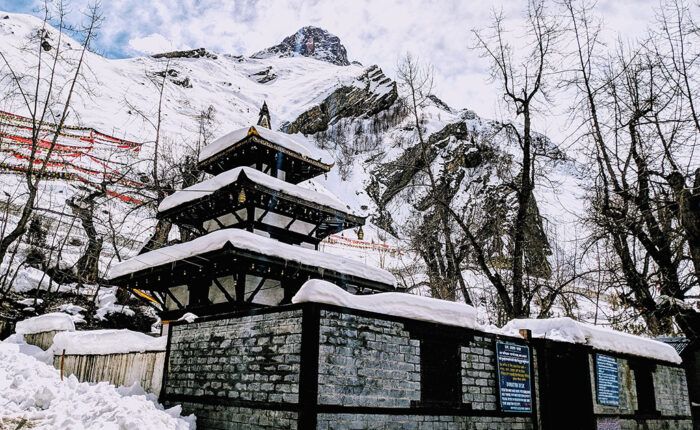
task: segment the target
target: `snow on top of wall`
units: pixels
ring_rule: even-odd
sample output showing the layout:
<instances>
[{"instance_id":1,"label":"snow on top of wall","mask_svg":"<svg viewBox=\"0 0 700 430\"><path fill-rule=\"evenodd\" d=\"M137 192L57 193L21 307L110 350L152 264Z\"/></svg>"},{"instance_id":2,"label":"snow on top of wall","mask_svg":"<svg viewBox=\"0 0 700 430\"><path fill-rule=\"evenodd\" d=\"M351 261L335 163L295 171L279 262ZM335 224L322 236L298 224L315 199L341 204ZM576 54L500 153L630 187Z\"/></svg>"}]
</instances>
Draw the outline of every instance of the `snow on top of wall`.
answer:
<instances>
[{"instance_id":1,"label":"snow on top of wall","mask_svg":"<svg viewBox=\"0 0 700 430\"><path fill-rule=\"evenodd\" d=\"M471 306L466 304L425 297L407 293L389 292L363 296L350 294L336 285L326 281L313 279L306 282L292 299L292 303L313 302L329 304L394 316L475 329L479 328L476 318L476 310Z\"/></svg>"},{"instance_id":2,"label":"snow on top of wall","mask_svg":"<svg viewBox=\"0 0 700 430\"><path fill-rule=\"evenodd\" d=\"M15 331L18 334L32 334L53 331L75 331L75 328L73 320L69 314L58 312L53 313L49 313L20 321L16 324Z\"/></svg>"},{"instance_id":3,"label":"snow on top of wall","mask_svg":"<svg viewBox=\"0 0 700 430\"><path fill-rule=\"evenodd\" d=\"M681 363L681 358L673 347L662 342L602 327L579 322L569 318L563 317L561 318L539 319L513 319L502 328L504 332L515 332L522 329L528 329L532 331L532 336L560 341L589 345L598 350L615 352L640 356L676 363Z\"/></svg>"},{"instance_id":4,"label":"snow on top of wall","mask_svg":"<svg viewBox=\"0 0 700 430\"><path fill-rule=\"evenodd\" d=\"M358 261L327 253L288 244L240 229L229 229L218 230L188 242L154 250L134 257L112 266L107 275L107 279L114 279L132 273L217 250L223 248L227 243L238 249L245 250L321 268L335 271L348 275L360 277L395 286L397 281L392 274L382 269L366 265Z\"/></svg>"},{"instance_id":5,"label":"snow on top of wall","mask_svg":"<svg viewBox=\"0 0 700 430\"><path fill-rule=\"evenodd\" d=\"M24 422L27 428L40 429L112 429L135 430L191 430L195 428L195 416L180 417L181 407L177 406L166 410L159 404L154 396L148 395L138 386L116 388L105 382L96 383L79 382L73 374L61 381L58 370L23 353L20 345L0 341L0 396L2 404L2 417L10 422Z\"/></svg>"},{"instance_id":6,"label":"snow on top of wall","mask_svg":"<svg viewBox=\"0 0 700 430\"><path fill-rule=\"evenodd\" d=\"M300 155L308 158L320 160L327 158L327 155L316 149L313 154L311 148L315 147L314 143L309 142L301 135L292 135L271 130L261 126L247 126L233 131L217 139L202 149L199 156L199 161L203 161L223 151L247 137L251 128L253 127L263 139L274 143Z\"/></svg>"},{"instance_id":7,"label":"snow on top of wall","mask_svg":"<svg viewBox=\"0 0 700 430\"><path fill-rule=\"evenodd\" d=\"M124 329L120 330L106 329L102 330L95 330L57 333L54 338L53 347L54 354L61 354L64 349L67 354L95 354L99 355L153 351L165 351L167 337L153 337L142 333Z\"/></svg>"},{"instance_id":8,"label":"snow on top of wall","mask_svg":"<svg viewBox=\"0 0 700 430\"><path fill-rule=\"evenodd\" d=\"M254 182L264 186L304 200L327 206L342 212L349 212L349 207L336 198L276 178L249 167L238 167L176 192L162 200L158 208L159 212L164 212L181 205L207 196L228 185L237 181L240 175L243 174Z\"/></svg>"}]
</instances>

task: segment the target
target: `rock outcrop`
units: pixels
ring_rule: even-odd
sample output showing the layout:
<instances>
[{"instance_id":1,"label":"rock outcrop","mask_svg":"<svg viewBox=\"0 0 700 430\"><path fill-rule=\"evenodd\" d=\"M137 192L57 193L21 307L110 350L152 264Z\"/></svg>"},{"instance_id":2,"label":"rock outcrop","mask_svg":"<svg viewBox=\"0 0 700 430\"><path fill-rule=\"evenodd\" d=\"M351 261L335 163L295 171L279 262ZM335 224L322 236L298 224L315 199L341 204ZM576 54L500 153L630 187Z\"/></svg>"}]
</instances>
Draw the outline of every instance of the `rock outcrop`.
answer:
<instances>
[{"instance_id":1,"label":"rock outcrop","mask_svg":"<svg viewBox=\"0 0 700 430\"><path fill-rule=\"evenodd\" d=\"M345 48L338 37L321 28L310 26L302 28L294 34L287 37L279 44L260 51L252 55L253 58L267 58L275 56L283 57L298 56L302 56L309 57L341 66L346 66L350 65Z\"/></svg>"},{"instance_id":2,"label":"rock outcrop","mask_svg":"<svg viewBox=\"0 0 700 430\"><path fill-rule=\"evenodd\" d=\"M398 98L396 83L386 76L379 67L375 65L369 68L355 81L355 85L343 86L337 89L317 105L303 113L291 123L282 124L282 130L289 133L298 133L311 134L321 131L327 130L329 125L334 123L343 118L356 117L370 117L390 107Z\"/></svg>"}]
</instances>

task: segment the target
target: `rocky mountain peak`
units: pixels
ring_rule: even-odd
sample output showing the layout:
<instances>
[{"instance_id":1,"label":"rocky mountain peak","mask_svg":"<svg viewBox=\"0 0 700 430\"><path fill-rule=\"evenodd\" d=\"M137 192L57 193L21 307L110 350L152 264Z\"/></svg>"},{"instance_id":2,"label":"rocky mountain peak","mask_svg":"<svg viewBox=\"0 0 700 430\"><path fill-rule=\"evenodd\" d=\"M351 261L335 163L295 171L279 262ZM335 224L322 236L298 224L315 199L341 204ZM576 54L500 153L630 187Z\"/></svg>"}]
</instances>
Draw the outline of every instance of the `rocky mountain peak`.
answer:
<instances>
[{"instance_id":1,"label":"rocky mountain peak","mask_svg":"<svg viewBox=\"0 0 700 430\"><path fill-rule=\"evenodd\" d=\"M301 56L309 57L334 64L344 66L350 65L345 48L338 37L319 27L307 26L302 28L295 33L285 38L280 44L267 48L252 55L253 58L268 58L274 56L282 57Z\"/></svg>"}]
</instances>

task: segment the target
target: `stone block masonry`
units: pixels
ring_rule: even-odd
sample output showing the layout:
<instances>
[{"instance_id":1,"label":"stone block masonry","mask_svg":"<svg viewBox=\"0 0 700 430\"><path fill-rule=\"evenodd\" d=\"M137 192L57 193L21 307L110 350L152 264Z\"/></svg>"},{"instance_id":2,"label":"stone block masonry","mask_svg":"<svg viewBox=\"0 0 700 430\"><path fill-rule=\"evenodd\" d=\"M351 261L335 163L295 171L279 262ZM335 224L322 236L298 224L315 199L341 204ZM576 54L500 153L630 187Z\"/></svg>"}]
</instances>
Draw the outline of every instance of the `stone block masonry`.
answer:
<instances>
[{"instance_id":1,"label":"stone block masonry","mask_svg":"<svg viewBox=\"0 0 700 430\"><path fill-rule=\"evenodd\" d=\"M169 353L169 367L162 396L169 404L184 401L186 411L195 413L200 421L199 429L253 428L268 429L296 428L296 412L292 411L299 402L299 387L302 317L301 308L287 311L263 313L223 319L215 319L189 324L173 325L170 336Z\"/></svg>"},{"instance_id":2,"label":"stone block masonry","mask_svg":"<svg viewBox=\"0 0 700 430\"><path fill-rule=\"evenodd\" d=\"M402 323L337 312L321 310L318 382L318 404L325 405L404 408L411 408L411 402L420 400L420 366L419 341L411 338Z\"/></svg>"},{"instance_id":3,"label":"stone block masonry","mask_svg":"<svg viewBox=\"0 0 700 430\"><path fill-rule=\"evenodd\" d=\"M553 364L545 346L561 345L548 339L531 344L530 382L533 390L533 412L505 413L500 406L496 346L497 340L526 345L523 339L503 337L494 334L316 303L305 303L204 318L189 324L173 323L170 333L161 401L168 405L182 404L185 413L196 413L199 429L305 429L528 430L551 430L555 428L537 416L542 406L555 396L568 396L541 385L549 376ZM586 428L611 422L623 430L692 429L684 369L668 363L635 357L617 356L620 387L620 407L598 405L596 398L594 350L581 346L576 353L582 368L583 400L592 399L585 411ZM653 380L654 412L640 412L635 372L648 371L645 381ZM442 397L441 383L448 380L449 396Z\"/></svg>"},{"instance_id":4,"label":"stone block masonry","mask_svg":"<svg viewBox=\"0 0 700 430\"><path fill-rule=\"evenodd\" d=\"M508 415L498 411L496 389L495 336L459 329L459 344L455 343L456 372L453 376L459 380L458 404L442 405L427 404L421 394L422 384L421 338L439 327L415 321L324 305L302 304L202 319L190 324L174 323L170 333L167 370L161 400L167 405L182 404L185 413L196 413L200 429L379 429L383 428L448 429L533 429L531 414Z\"/></svg>"},{"instance_id":5,"label":"stone block masonry","mask_svg":"<svg viewBox=\"0 0 700 430\"><path fill-rule=\"evenodd\" d=\"M693 430L693 424L690 418L691 412L684 368L657 363L652 373L656 413L629 418L638 413L639 403L637 396L635 371L631 365L630 358L616 357L618 368L619 392L620 406L601 405L596 400L595 373L595 354L590 354L589 359L589 366L591 374L591 391L593 398L593 410L597 421L612 421L619 424L621 430Z\"/></svg>"},{"instance_id":6,"label":"stone block masonry","mask_svg":"<svg viewBox=\"0 0 700 430\"><path fill-rule=\"evenodd\" d=\"M462 382L463 390L462 394L463 402L472 405L473 410L497 410L498 406L497 391L498 378L496 366L495 347L493 339L482 336L475 336L469 346L464 346L461 348L462 370Z\"/></svg>"}]
</instances>

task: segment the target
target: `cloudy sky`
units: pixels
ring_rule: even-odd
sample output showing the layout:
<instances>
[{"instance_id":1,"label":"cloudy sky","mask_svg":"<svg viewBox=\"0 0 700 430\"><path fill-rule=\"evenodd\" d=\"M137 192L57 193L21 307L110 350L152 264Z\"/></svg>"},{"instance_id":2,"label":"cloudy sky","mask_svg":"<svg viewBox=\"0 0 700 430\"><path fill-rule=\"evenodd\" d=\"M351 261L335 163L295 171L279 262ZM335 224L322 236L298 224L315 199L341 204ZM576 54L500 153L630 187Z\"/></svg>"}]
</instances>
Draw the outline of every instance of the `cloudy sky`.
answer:
<instances>
[{"instance_id":1,"label":"cloudy sky","mask_svg":"<svg viewBox=\"0 0 700 430\"><path fill-rule=\"evenodd\" d=\"M453 107L469 107L485 117L499 117L499 95L489 80L485 60L469 47L473 45L472 29L487 26L493 9L501 9L516 27L523 12L524 0L502 0L498 2L471 0L364 0L341 1L301 0L292 1L261 0L102 0L104 18L98 48L103 55L112 58L123 58L172 49L205 47L219 53L248 54L275 44L305 25L319 26L338 36L346 47L350 58L366 65L379 64L388 74L393 75L399 58L409 51L436 68L436 94ZM659 0L599 0L597 7L610 30L609 37L634 38L640 36L652 19ZM0 0L0 10L37 14L38 0ZM564 124L560 119L549 123L545 120L540 126L540 130L561 137ZM78 20L87 0L71 1L71 20Z\"/></svg>"}]
</instances>

